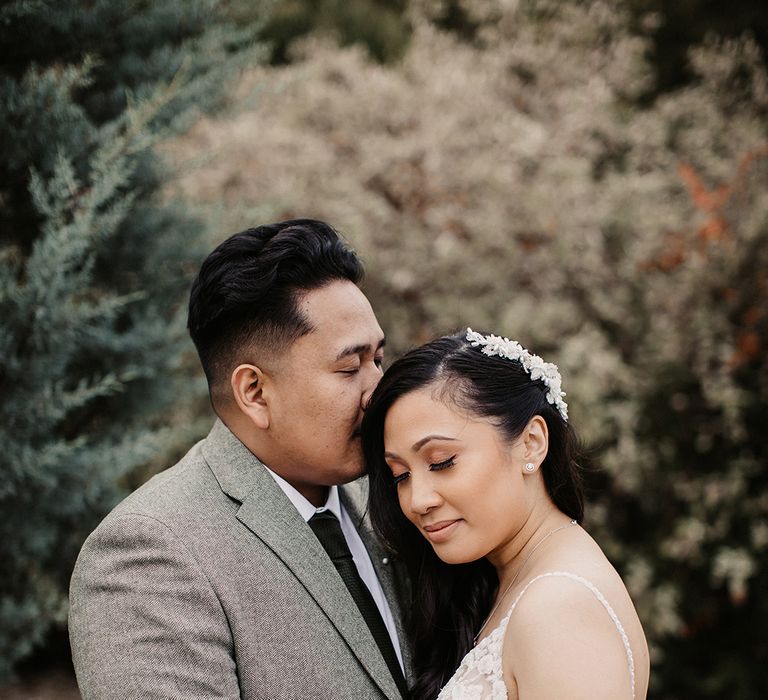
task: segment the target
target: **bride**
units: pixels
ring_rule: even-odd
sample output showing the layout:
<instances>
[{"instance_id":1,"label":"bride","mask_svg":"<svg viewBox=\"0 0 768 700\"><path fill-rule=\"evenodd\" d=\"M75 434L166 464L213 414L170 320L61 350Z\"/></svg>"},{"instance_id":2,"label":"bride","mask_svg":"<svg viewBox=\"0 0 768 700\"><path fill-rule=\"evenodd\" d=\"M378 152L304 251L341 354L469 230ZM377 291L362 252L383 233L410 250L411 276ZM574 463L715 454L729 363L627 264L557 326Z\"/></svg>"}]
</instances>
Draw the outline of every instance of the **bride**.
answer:
<instances>
[{"instance_id":1,"label":"bride","mask_svg":"<svg viewBox=\"0 0 768 700\"><path fill-rule=\"evenodd\" d=\"M593 539L580 525L583 517L582 485L575 457L575 445L557 367L528 352L516 342L467 330L465 334L440 338L406 354L389 368L373 395L363 421L362 440L370 477L370 510L374 527L408 566L412 586L411 629L415 652L414 698L609 700L646 698L649 675L648 651L642 627L622 580Z\"/></svg>"}]
</instances>

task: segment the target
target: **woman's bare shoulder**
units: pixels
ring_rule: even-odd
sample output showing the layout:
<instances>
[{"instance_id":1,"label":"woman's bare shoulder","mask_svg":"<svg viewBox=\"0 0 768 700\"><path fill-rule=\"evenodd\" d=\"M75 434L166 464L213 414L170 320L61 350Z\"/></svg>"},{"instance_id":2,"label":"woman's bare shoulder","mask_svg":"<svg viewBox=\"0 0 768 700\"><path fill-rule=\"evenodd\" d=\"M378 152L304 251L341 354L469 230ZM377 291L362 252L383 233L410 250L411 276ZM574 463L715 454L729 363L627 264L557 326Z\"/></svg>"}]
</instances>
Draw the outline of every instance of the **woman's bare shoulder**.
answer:
<instances>
[{"instance_id":1,"label":"woman's bare shoulder","mask_svg":"<svg viewBox=\"0 0 768 700\"><path fill-rule=\"evenodd\" d=\"M605 607L606 600L595 584L579 574L553 571L533 576L521 590L521 595L508 623L503 649L503 666L505 675L512 677L521 695L532 698L568 697L573 698L632 698L630 666L624 640L615 620Z\"/></svg>"}]
</instances>

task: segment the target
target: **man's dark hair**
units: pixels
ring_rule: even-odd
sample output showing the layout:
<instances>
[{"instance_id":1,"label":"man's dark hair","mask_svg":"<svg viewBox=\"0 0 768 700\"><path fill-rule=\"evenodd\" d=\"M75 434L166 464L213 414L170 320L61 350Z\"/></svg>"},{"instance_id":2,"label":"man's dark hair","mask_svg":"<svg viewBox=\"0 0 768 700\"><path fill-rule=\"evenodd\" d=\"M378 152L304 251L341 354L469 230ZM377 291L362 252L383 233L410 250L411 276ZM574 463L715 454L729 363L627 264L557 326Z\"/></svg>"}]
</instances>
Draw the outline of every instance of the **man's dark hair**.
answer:
<instances>
[{"instance_id":1,"label":"man's dark hair","mask_svg":"<svg viewBox=\"0 0 768 700\"><path fill-rule=\"evenodd\" d=\"M256 347L269 353L278 352L312 330L311 323L299 309L298 302L303 293L323 287L336 280L349 280L357 285L363 278L363 267L355 253L327 223L309 219L298 219L251 228L233 235L220 244L204 261L191 289L188 319L188 328L199 355L213 397L216 386L225 380L245 347Z\"/></svg>"}]
</instances>

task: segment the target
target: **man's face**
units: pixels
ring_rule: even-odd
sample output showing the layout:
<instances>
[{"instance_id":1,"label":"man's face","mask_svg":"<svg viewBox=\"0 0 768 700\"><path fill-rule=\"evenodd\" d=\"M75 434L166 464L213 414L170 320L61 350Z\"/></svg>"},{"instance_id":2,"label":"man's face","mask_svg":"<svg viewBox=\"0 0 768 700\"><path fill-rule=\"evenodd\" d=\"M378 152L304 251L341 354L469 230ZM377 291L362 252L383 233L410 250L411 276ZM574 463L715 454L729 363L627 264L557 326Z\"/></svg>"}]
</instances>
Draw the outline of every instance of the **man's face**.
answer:
<instances>
[{"instance_id":1,"label":"man's face","mask_svg":"<svg viewBox=\"0 0 768 700\"><path fill-rule=\"evenodd\" d=\"M278 360L270 376L269 409L270 423L268 431L270 447L267 466L277 472L312 502L325 492L320 487L350 482L362 474L363 464L359 433L364 406L381 377L384 336L367 299L355 285L348 281L335 281L325 287L306 292L297 304L314 327L313 331L297 340Z\"/></svg>"}]
</instances>

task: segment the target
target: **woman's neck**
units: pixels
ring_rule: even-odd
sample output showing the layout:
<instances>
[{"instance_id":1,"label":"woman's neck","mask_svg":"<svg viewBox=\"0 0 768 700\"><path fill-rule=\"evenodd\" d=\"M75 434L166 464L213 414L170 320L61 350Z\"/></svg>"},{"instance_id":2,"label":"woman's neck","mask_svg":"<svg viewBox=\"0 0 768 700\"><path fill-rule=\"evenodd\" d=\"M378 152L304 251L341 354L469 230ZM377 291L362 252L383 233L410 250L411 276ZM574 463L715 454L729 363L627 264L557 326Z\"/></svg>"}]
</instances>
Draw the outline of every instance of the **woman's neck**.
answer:
<instances>
[{"instance_id":1,"label":"woman's neck","mask_svg":"<svg viewBox=\"0 0 768 700\"><path fill-rule=\"evenodd\" d=\"M512 539L487 557L496 570L499 581L499 591L505 591L510 588L513 583L520 580L524 569L529 567L537 557L541 555L556 532L571 525L571 519L553 506L540 513L532 513L526 521L524 525Z\"/></svg>"}]
</instances>

